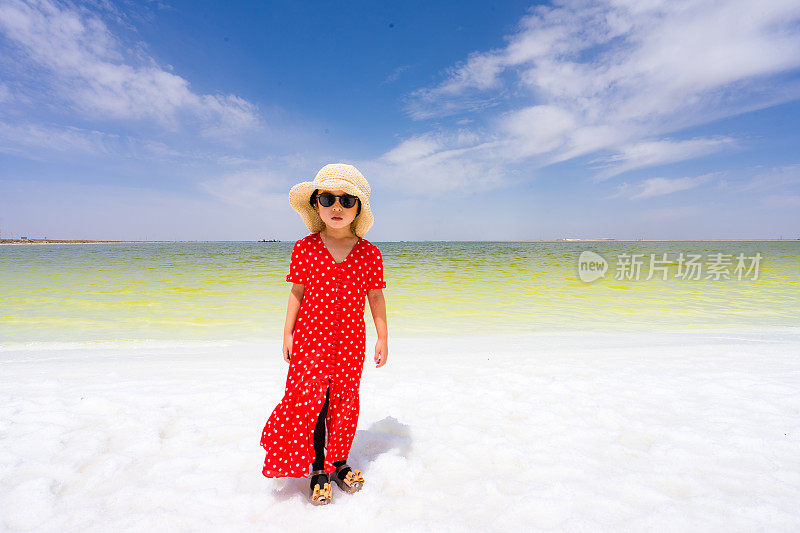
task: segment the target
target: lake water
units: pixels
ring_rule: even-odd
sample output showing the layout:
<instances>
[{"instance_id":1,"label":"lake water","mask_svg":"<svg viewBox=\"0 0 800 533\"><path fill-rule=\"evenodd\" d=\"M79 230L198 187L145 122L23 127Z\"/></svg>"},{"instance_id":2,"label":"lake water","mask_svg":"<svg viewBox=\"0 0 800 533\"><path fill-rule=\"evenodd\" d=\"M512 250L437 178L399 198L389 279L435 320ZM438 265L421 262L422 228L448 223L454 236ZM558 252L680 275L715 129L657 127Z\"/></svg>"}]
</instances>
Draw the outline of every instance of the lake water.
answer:
<instances>
[{"instance_id":1,"label":"lake water","mask_svg":"<svg viewBox=\"0 0 800 533\"><path fill-rule=\"evenodd\" d=\"M540 242L377 242L384 259L389 332L391 336L474 335L596 330L797 327L800 309L800 241ZM0 343L143 340L262 340L281 336L290 286L285 280L293 242L244 243L115 243L0 246ZM586 251L596 252L609 264L605 276L590 283L580 280L577 259ZM617 275L627 255L642 254L640 275ZM680 254L686 259L693 254L701 270L690 277L678 275ZM667 259L665 280L662 271L649 279L651 253L656 260ZM375 333L368 304L364 313L369 335ZM750 268L750 272L735 269L740 253Z\"/></svg>"}]
</instances>

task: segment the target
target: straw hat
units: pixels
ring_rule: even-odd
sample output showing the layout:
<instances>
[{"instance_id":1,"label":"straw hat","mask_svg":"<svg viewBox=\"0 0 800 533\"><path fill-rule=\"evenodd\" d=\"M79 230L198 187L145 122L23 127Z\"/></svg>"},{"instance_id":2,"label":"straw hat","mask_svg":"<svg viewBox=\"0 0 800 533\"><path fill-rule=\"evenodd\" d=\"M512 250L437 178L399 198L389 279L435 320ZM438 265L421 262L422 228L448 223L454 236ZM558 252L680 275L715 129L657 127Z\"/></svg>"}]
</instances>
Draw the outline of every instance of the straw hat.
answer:
<instances>
[{"instance_id":1,"label":"straw hat","mask_svg":"<svg viewBox=\"0 0 800 533\"><path fill-rule=\"evenodd\" d=\"M366 178L352 165L338 163L326 165L320 169L313 181L298 183L290 189L289 202L293 209L299 213L311 233L322 231L326 226L315 209L310 203L310 198L315 189L332 191L339 190L358 197L361 202L361 210L351 224L351 228L356 235L363 237L373 224L374 220L369 201L371 190Z\"/></svg>"}]
</instances>

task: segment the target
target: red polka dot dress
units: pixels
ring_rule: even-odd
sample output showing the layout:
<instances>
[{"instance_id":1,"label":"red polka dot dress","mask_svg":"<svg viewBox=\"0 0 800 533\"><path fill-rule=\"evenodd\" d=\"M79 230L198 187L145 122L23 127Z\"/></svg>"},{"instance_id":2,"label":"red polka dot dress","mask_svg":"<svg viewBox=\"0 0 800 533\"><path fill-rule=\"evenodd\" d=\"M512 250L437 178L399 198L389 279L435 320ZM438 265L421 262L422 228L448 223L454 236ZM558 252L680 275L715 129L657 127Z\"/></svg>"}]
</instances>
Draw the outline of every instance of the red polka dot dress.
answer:
<instances>
[{"instance_id":1,"label":"red polka dot dress","mask_svg":"<svg viewBox=\"0 0 800 533\"><path fill-rule=\"evenodd\" d=\"M347 459L355 433L359 412L359 386L365 358L365 298L368 290L385 288L382 257L378 247L361 237L344 261L337 264L318 233L313 233L295 242L286 281L306 285L294 330L291 356L284 396L269 418L262 432L261 444L267 452L262 474L268 477L306 477L314 459L313 436L315 426L329 386L325 472L334 472L333 462Z\"/></svg>"}]
</instances>

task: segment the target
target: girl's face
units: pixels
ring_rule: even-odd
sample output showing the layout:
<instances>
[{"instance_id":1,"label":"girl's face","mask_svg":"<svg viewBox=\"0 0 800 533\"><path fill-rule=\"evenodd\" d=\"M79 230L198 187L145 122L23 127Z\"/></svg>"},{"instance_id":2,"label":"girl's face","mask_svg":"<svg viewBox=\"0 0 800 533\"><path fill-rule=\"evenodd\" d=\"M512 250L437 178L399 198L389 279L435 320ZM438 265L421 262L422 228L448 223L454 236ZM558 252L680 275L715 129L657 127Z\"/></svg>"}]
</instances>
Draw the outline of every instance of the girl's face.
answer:
<instances>
[{"instance_id":1,"label":"girl's face","mask_svg":"<svg viewBox=\"0 0 800 533\"><path fill-rule=\"evenodd\" d=\"M321 218L326 225L331 228L348 228L355 218L358 210L358 201L352 208L343 208L338 197L330 207L322 206L317 199L316 208ZM346 193L341 190L331 190L319 189L318 194L329 192L335 196L339 196Z\"/></svg>"}]
</instances>

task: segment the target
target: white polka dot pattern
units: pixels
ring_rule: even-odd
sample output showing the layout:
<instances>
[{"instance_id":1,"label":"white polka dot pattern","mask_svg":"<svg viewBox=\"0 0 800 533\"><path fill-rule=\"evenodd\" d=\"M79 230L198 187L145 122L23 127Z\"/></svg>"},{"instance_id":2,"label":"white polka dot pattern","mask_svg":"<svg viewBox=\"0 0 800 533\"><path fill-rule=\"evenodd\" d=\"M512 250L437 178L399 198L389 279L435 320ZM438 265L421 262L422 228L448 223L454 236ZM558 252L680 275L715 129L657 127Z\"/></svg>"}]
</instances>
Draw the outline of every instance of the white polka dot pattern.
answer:
<instances>
[{"instance_id":1,"label":"white polka dot pattern","mask_svg":"<svg viewBox=\"0 0 800 533\"><path fill-rule=\"evenodd\" d=\"M344 261L336 263L317 232L295 242L286 281L306 285L295 326L291 359L283 398L270 416L262 432L261 444L267 452L262 473L268 477L306 477L314 459L313 440L314 427L325 399L326 385L330 385L327 421L328 435L324 470L331 472L335 470L332 462L347 459L355 432L359 413L359 386L365 358L365 298L368 290L385 288L382 257L377 247L361 237Z\"/></svg>"}]
</instances>

